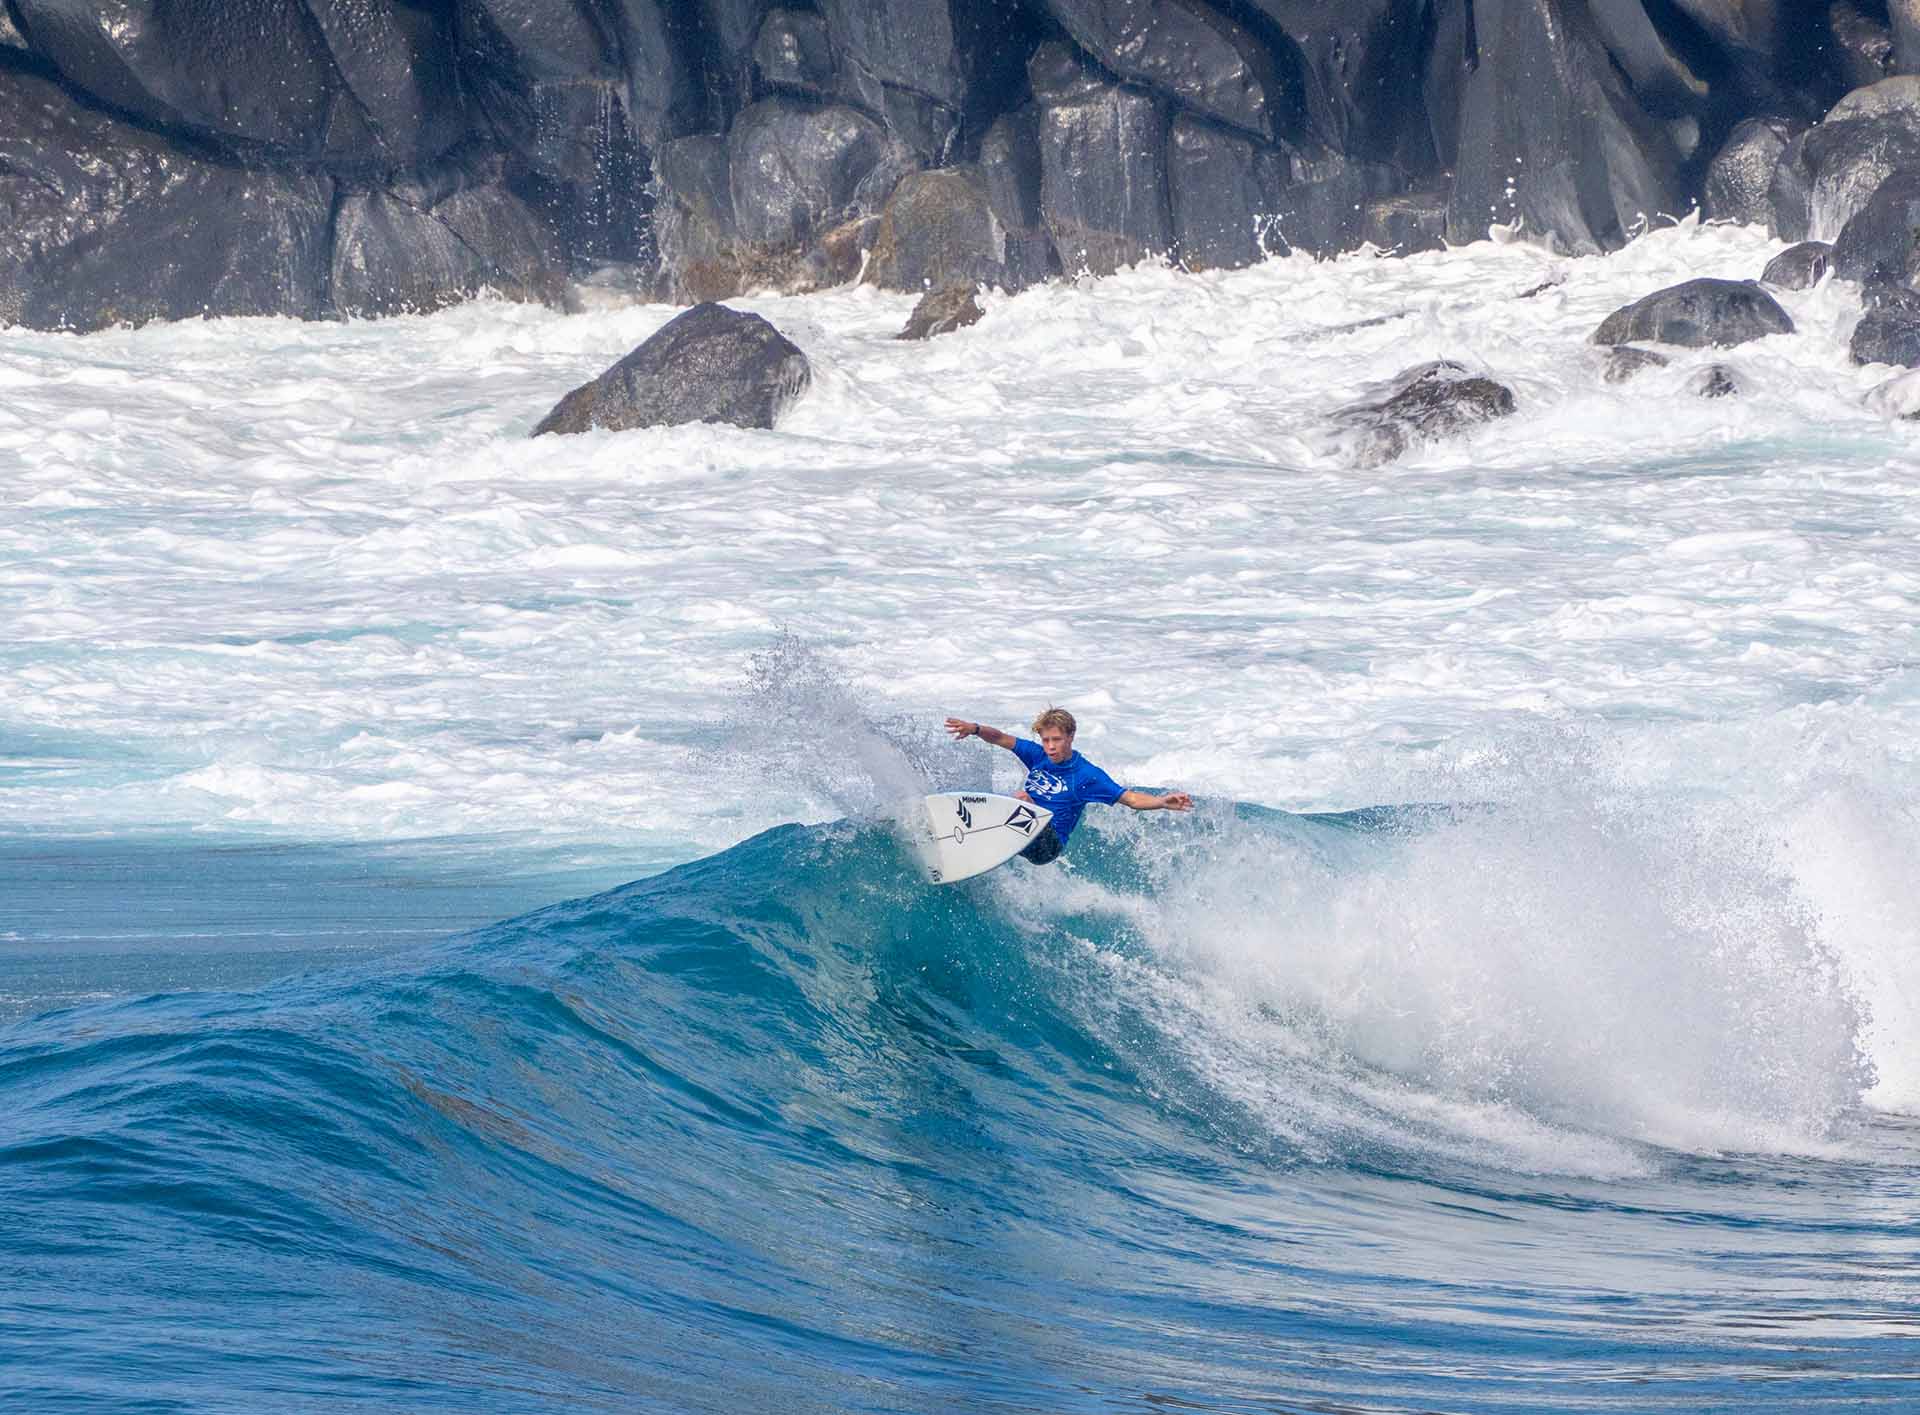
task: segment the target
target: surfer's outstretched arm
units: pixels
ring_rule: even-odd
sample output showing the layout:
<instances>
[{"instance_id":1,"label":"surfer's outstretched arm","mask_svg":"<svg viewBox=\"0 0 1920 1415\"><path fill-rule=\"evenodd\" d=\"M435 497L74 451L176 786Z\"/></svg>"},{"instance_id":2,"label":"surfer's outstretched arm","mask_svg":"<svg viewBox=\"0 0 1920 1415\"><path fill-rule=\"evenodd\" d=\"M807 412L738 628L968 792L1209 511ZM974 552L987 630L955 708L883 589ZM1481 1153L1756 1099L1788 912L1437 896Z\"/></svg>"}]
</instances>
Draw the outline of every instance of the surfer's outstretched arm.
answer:
<instances>
[{"instance_id":1,"label":"surfer's outstretched arm","mask_svg":"<svg viewBox=\"0 0 1920 1415\"><path fill-rule=\"evenodd\" d=\"M1192 810L1193 804L1191 796L1184 792L1173 792L1158 796L1136 789L1128 789L1119 797L1119 803L1136 810L1146 811L1166 809L1181 811Z\"/></svg>"},{"instance_id":2,"label":"surfer's outstretched arm","mask_svg":"<svg viewBox=\"0 0 1920 1415\"><path fill-rule=\"evenodd\" d=\"M1016 738L986 724L950 717L945 722L945 729L950 732L956 741L972 736L993 745L1010 751L1014 749Z\"/></svg>"}]
</instances>

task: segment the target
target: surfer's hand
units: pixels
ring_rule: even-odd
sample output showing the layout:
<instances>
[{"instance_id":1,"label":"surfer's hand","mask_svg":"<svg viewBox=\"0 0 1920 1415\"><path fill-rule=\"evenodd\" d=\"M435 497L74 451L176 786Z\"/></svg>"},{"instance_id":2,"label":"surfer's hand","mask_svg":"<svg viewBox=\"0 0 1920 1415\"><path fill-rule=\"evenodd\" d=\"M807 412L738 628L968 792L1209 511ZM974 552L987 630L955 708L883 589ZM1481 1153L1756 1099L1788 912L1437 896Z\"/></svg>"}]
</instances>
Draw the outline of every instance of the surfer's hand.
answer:
<instances>
[{"instance_id":1,"label":"surfer's hand","mask_svg":"<svg viewBox=\"0 0 1920 1415\"><path fill-rule=\"evenodd\" d=\"M978 724L964 720L950 717L945 722L945 727L952 735L956 741L962 740L971 735L977 735Z\"/></svg>"},{"instance_id":2,"label":"surfer's hand","mask_svg":"<svg viewBox=\"0 0 1920 1415\"><path fill-rule=\"evenodd\" d=\"M1193 799L1189 794L1182 792L1173 792L1161 798L1162 808L1180 811L1190 811L1193 807Z\"/></svg>"}]
</instances>

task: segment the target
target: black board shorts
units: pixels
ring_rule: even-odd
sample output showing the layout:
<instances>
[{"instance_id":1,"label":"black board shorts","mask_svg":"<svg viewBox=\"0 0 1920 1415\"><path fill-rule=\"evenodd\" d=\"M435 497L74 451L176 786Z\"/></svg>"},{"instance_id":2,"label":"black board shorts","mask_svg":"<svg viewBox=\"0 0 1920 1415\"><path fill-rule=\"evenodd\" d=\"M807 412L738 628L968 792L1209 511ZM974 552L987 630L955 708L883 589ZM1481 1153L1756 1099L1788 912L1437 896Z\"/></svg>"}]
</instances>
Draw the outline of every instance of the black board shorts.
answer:
<instances>
[{"instance_id":1,"label":"black board shorts","mask_svg":"<svg viewBox=\"0 0 1920 1415\"><path fill-rule=\"evenodd\" d=\"M1019 853L1019 857L1035 864L1049 864L1063 854L1064 844L1053 826L1049 823L1037 837Z\"/></svg>"}]
</instances>

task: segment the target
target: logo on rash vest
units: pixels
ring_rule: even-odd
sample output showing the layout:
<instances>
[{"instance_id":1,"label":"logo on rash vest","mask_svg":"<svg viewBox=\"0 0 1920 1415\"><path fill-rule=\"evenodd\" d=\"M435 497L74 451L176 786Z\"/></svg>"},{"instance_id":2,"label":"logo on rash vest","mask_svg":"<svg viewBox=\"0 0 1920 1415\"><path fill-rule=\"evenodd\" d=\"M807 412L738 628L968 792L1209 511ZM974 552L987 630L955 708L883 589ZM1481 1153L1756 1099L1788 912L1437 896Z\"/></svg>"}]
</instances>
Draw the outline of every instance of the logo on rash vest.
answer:
<instances>
[{"instance_id":1,"label":"logo on rash vest","mask_svg":"<svg viewBox=\"0 0 1920 1415\"><path fill-rule=\"evenodd\" d=\"M1041 796L1057 796L1067 792L1068 784L1065 778L1051 774L1036 768L1029 773L1025 783L1025 788L1030 795Z\"/></svg>"}]
</instances>

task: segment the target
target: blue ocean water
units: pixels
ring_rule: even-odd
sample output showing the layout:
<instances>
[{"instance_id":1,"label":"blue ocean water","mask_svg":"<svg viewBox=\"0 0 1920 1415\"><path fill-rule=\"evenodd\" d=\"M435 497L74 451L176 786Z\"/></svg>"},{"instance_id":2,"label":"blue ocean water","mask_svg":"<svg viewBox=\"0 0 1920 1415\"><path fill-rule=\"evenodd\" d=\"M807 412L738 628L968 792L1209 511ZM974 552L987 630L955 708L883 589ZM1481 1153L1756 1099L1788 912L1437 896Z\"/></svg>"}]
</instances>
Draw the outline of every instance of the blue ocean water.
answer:
<instances>
[{"instance_id":1,"label":"blue ocean water","mask_svg":"<svg viewBox=\"0 0 1920 1415\"><path fill-rule=\"evenodd\" d=\"M1288 1411L1910 1410L1920 1406L1920 1124L1842 1107L1808 1153L1689 1152L1526 1119L1527 1081L1457 1114L1325 1039L1327 1016L1261 1002L1238 1025L1277 1096L1246 1090L1225 1050L1193 1048L1194 1017L1174 1021L1185 969L1157 933L1178 881L1257 848L1281 877L1357 880L1467 822L1400 811L1315 819L1242 811L1171 862L1130 836L1089 832L1070 869L925 889L884 824L777 828L704 860L444 940L244 987L133 996L50 1011L0 1029L0 1186L6 1194L0 1376L15 1408L35 1410ZM347 917L373 896L336 889Z\"/></svg>"}]
</instances>

